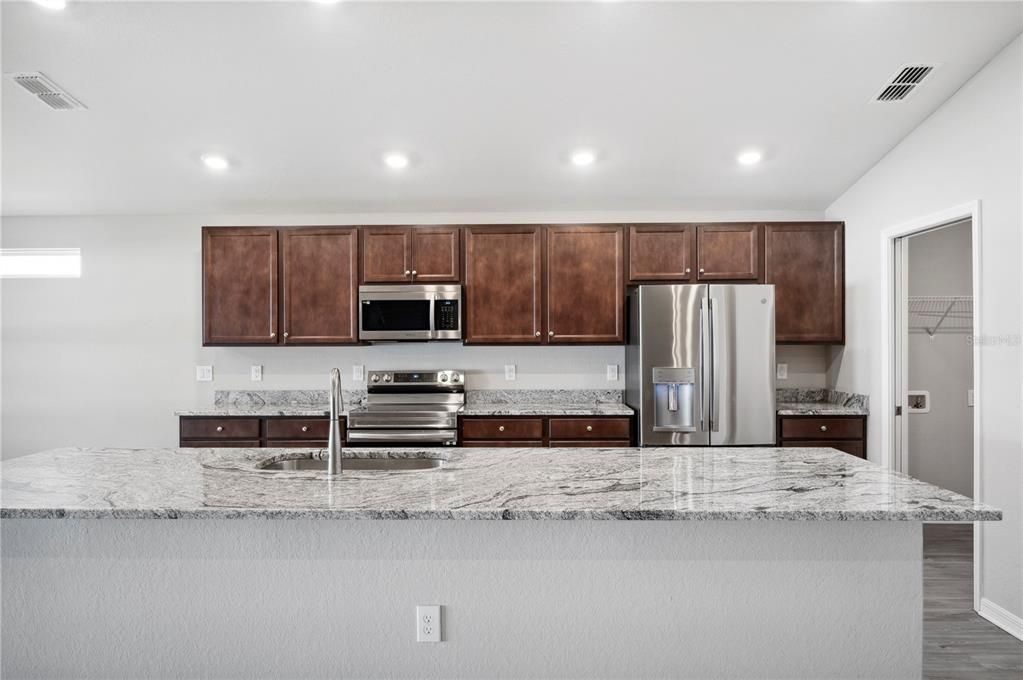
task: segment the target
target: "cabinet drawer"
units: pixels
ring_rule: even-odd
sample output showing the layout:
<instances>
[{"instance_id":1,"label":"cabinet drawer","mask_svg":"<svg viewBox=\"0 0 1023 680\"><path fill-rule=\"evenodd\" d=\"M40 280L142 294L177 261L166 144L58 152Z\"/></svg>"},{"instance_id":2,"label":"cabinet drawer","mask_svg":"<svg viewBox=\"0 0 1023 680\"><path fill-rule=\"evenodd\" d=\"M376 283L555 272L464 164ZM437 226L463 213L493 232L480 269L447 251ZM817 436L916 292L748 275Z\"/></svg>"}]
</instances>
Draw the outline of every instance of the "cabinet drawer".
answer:
<instances>
[{"instance_id":1,"label":"cabinet drawer","mask_svg":"<svg viewBox=\"0 0 1023 680\"><path fill-rule=\"evenodd\" d=\"M539 418L534 419L469 419L463 420L462 430L464 439L503 439L507 440L516 439L543 439L543 421Z\"/></svg>"},{"instance_id":2,"label":"cabinet drawer","mask_svg":"<svg viewBox=\"0 0 1023 680\"><path fill-rule=\"evenodd\" d=\"M474 441L463 441L462 446L469 448L487 447L500 448L542 448L544 445L541 440L520 440L516 441L498 440L478 440Z\"/></svg>"},{"instance_id":3,"label":"cabinet drawer","mask_svg":"<svg viewBox=\"0 0 1023 680\"><path fill-rule=\"evenodd\" d=\"M626 418L551 418L550 423L550 439L598 439L609 440L630 439L630 420Z\"/></svg>"},{"instance_id":4,"label":"cabinet drawer","mask_svg":"<svg viewBox=\"0 0 1023 680\"><path fill-rule=\"evenodd\" d=\"M808 448L833 448L861 458L866 458L864 442L861 440L801 440L797 441L782 441L781 445L785 447Z\"/></svg>"},{"instance_id":5,"label":"cabinet drawer","mask_svg":"<svg viewBox=\"0 0 1023 680\"><path fill-rule=\"evenodd\" d=\"M267 421L267 439L327 439L329 435L329 419L324 418L312 419L278 419L274 418Z\"/></svg>"},{"instance_id":6,"label":"cabinet drawer","mask_svg":"<svg viewBox=\"0 0 1023 680\"><path fill-rule=\"evenodd\" d=\"M828 418L807 417L803 418L783 418L781 425L781 439L807 439L811 438L820 439L862 439L864 435L864 424L862 418Z\"/></svg>"},{"instance_id":7,"label":"cabinet drawer","mask_svg":"<svg viewBox=\"0 0 1023 680\"><path fill-rule=\"evenodd\" d=\"M181 440L190 439L260 439L260 420L256 418L181 418L180 423L180 436Z\"/></svg>"},{"instance_id":8,"label":"cabinet drawer","mask_svg":"<svg viewBox=\"0 0 1023 680\"><path fill-rule=\"evenodd\" d=\"M566 447L570 448L581 447L610 448L622 448L631 446L630 440L553 440L549 443L551 447Z\"/></svg>"},{"instance_id":9,"label":"cabinet drawer","mask_svg":"<svg viewBox=\"0 0 1023 680\"><path fill-rule=\"evenodd\" d=\"M257 438L256 440L190 440L180 442L180 448L260 448L260 442Z\"/></svg>"}]
</instances>

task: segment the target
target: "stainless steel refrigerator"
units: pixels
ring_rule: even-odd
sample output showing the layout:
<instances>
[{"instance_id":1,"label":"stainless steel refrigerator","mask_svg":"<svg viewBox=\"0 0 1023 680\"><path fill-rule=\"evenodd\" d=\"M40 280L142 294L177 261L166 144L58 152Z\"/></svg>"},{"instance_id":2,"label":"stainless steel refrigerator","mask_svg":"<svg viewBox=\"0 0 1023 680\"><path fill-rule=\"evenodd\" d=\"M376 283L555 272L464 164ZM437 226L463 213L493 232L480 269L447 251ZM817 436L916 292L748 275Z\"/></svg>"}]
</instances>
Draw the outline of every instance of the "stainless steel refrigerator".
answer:
<instances>
[{"instance_id":1,"label":"stainless steel refrigerator","mask_svg":"<svg viewBox=\"0 0 1023 680\"><path fill-rule=\"evenodd\" d=\"M774 445L776 441L775 384L775 298L773 285L642 285L629 290L629 334L626 349L626 403L637 411L637 440L640 446L693 445Z\"/></svg>"}]
</instances>

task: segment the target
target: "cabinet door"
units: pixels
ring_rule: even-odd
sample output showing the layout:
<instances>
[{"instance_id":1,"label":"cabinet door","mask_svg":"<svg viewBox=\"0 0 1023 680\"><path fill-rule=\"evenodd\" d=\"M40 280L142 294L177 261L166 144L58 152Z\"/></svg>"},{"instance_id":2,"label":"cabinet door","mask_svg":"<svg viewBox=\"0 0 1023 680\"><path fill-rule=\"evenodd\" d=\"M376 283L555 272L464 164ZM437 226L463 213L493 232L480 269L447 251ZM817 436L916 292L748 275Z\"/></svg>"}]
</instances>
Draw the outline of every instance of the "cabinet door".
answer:
<instances>
[{"instance_id":1,"label":"cabinet door","mask_svg":"<svg viewBox=\"0 0 1023 680\"><path fill-rule=\"evenodd\" d=\"M412 281L412 228L404 226L398 227L367 227L362 230L362 283L407 283Z\"/></svg>"},{"instance_id":2,"label":"cabinet door","mask_svg":"<svg viewBox=\"0 0 1023 680\"><path fill-rule=\"evenodd\" d=\"M412 280L417 283L456 283L460 281L461 274L460 241L461 229L456 226L438 226L436 227L417 227L412 230Z\"/></svg>"},{"instance_id":3,"label":"cabinet door","mask_svg":"<svg viewBox=\"0 0 1023 680\"><path fill-rule=\"evenodd\" d=\"M467 322L465 339L467 343L496 343L541 344L541 317L542 251L541 228L536 226L511 226L491 227L481 226L466 228L466 270L465 293Z\"/></svg>"},{"instance_id":4,"label":"cabinet door","mask_svg":"<svg viewBox=\"0 0 1023 680\"><path fill-rule=\"evenodd\" d=\"M720 224L718 225L700 225L697 229L697 278L702 281L723 280L758 280L760 275L760 225L750 224Z\"/></svg>"},{"instance_id":5,"label":"cabinet door","mask_svg":"<svg viewBox=\"0 0 1023 680\"><path fill-rule=\"evenodd\" d=\"M776 338L778 342L807 342L840 344L844 342L844 260L843 227L841 223L819 224L770 224L765 227L765 283L776 285Z\"/></svg>"},{"instance_id":6,"label":"cabinet door","mask_svg":"<svg viewBox=\"0 0 1023 680\"><path fill-rule=\"evenodd\" d=\"M581 225L577 226L552 226L546 228L546 338L549 343L621 343L624 339L624 240L622 227L615 225Z\"/></svg>"},{"instance_id":7,"label":"cabinet door","mask_svg":"<svg viewBox=\"0 0 1023 680\"><path fill-rule=\"evenodd\" d=\"M629 282L690 281L692 266L691 262L692 238L695 230L691 225L675 224L651 224L629 226Z\"/></svg>"},{"instance_id":8,"label":"cabinet door","mask_svg":"<svg viewBox=\"0 0 1023 680\"><path fill-rule=\"evenodd\" d=\"M278 234L275 228L214 228L204 227L202 231L203 273L203 345L277 344L278 312L277 273L278 269Z\"/></svg>"},{"instance_id":9,"label":"cabinet door","mask_svg":"<svg viewBox=\"0 0 1023 680\"><path fill-rule=\"evenodd\" d=\"M285 344L344 344L357 342L357 286L358 229L352 228L302 228L281 230L283 309L282 337Z\"/></svg>"}]
</instances>

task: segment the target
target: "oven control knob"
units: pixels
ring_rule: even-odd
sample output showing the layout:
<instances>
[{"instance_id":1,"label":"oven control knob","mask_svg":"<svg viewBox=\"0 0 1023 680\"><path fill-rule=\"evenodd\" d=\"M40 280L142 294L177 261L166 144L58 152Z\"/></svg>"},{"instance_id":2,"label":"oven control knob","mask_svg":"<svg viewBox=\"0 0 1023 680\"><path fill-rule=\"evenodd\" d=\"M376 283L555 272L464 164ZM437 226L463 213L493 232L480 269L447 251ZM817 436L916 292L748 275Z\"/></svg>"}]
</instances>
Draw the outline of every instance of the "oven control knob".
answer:
<instances>
[{"instance_id":1,"label":"oven control knob","mask_svg":"<svg viewBox=\"0 0 1023 680\"><path fill-rule=\"evenodd\" d=\"M441 373L439 378L441 382L447 382L448 380L448 374L444 373Z\"/></svg>"},{"instance_id":2,"label":"oven control knob","mask_svg":"<svg viewBox=\"0 0 1023 680\"><path fill-rule=\"evenodd\" d=\"M460 382L461 378L461 377L458 373L454 373L451 377L452 382Z\"/></svg>"},{"instance_id":3,"label":"oven control knob","mask_svg":"<svg viewBox=\"0 0 1023 680\"><path fill-rule=\"evenodd\" d=\"M389 374L385 374L383 378L384 382L391 382L392 378L393 377Z\"/></svg>"},{"instance_id":4,"label":"oven control knob","mask_svg":"<svg viewBox=\"0 0 1023 680\"><path fill-rule=\"evenodd\" d=\"M380 378L381 377L377 374L373 374L371 377L371 381L375 383L379 382Z\"/></svg>"}]
</instances>

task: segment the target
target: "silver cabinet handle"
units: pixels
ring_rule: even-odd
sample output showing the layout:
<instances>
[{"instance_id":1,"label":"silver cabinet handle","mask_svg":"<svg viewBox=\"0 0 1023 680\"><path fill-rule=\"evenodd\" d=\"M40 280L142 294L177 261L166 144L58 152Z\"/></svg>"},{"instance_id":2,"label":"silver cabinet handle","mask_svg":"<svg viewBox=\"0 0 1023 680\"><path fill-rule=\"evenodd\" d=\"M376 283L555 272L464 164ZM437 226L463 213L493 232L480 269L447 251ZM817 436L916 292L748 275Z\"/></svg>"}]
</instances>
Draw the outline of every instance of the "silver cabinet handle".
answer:
<instances>
[{"instance_id":1,"label":"silver cabinet handle","mask_svg":"<svg viewBox=\"0 0 1023 680\"><path fill-rule=\"evenodd\" d=\"M408 275L412 274L411 270L405 270L404 274L406 275L404 276L410 276Z\"/></svg>"},{"instance_id":2,"label":"silver cabinet handle","mask_svg":"<svg viewBox=\"0 0 1023 680\"><path fill-rule=\"evenodd\" d=\"M705 273L705 269L704 268L700 268L699 271L700 274Z\"/></svg>"},{"instance_id":3,"label":"silver cabinet handle","mask_svg":"<svg viewBox=\"0 0 1023 680\"><path fill-rule=\"evenodd\" d=\"M592 432L593 430L593 426L588 424L586 428L587 432Z\"/></svg>"},{"instance_id":4,"label":"silver cabinet handle","mask_svg":"<svg viewBox=\"0 0 1023 680\"><path fill-rule=\"evenodd\" d=\"M222 432L223 430L223 426L217 426L216 429L217 432Z\"/></svg>"},{"instance_id":5,"label":"silver cabinet handle","mask_svg":"<svg viewBox=\"0 0 1023 680\"><path fill-rule=\"evenodd\" d=\"M820 431L825 432L826 432L828 428L827 427L826 425L821 425L820 427Z\"/></svg>"},{"instance_id":6,"label":"silver cabinet handle","mask_svg":"<svg viewBox=\"0 0 1023 680\"><path fill-rule=\"evenodd\" d=\"M535 334L536 337L540 337L541 334L540 331L536 331Z\"/></svg>"},{"instance_id":7,"label":"silver cabinet handle","mask_svg":"<svg viewBox=\"0 0 1023 680\"><path fill-rule=\"evenodd\" d=\"M417 275L417 271L416 270L412 270L411 272L412 276L416 276Z\"/></svg>"},{"instance_id":8,"label":"silver cabinet handle","mask_svg":"<svg viewBox=\"0 0 1023 680\"><path fill-rule=\"evenodd\" d=\"M308 430L308 426L302 426L301 429L302 432L307 432Z\"/></svg>"},{"instance_id":9,"label":"silver cabinet handle","mask_svg":"<svg viewBox=\"0 0 1023 680\"><path fill-rule=\"evenodd\" d=\"M549 331L548 335L550 336L548 337L554 337L555 334L554 331Z\"/></svg>"},{"instance_id":10,"label":"silver cabinet handle","mask_svg":"<svg viewBox=\"0 0 1023 680\"><path fill-rule=\"evenodd\" d=\"M289 333L288 332L284 332L283 336L284 338L288 338L289 337Z\"/></svg>"},{"instance_id":11,"label":"silver cabinet handle","mask_svg":"<svg viewBox=\"0 0 1023 680\"><path fill-rule=\"evenodd\" d=\"M499 426L498 430L501 432L504 432L505 430L505 426L501 425L503 426Z\"/></svg>"},{"instance_id":12,"label":"silver cabinet handle","mask_svg":"<svg viewBox=\"0 0 1023 680\"><path fill-rule=\"evenodd\" d=\"M270 335L271 338L275 338L276 337L276 333L275 332L271 332Z\"/></svg>"},{"instance_id":13,"label":"silver cabinet handle","mask_svg":"<svg viewBox=\"0 0 1023 680\"><path fill-rule=\"evenodd\" d=\"M691 274L691 268L686 267L688 268L685 269L685 273L689 274L690 272Z\"/></svg>"}]
</instances>

